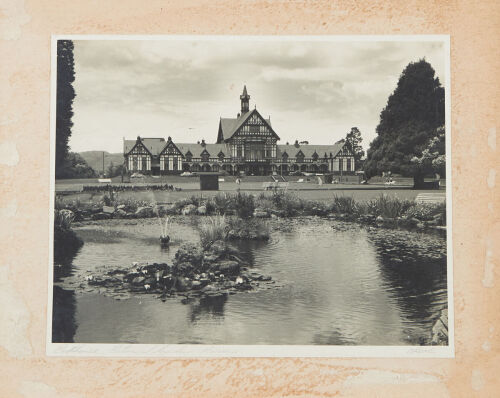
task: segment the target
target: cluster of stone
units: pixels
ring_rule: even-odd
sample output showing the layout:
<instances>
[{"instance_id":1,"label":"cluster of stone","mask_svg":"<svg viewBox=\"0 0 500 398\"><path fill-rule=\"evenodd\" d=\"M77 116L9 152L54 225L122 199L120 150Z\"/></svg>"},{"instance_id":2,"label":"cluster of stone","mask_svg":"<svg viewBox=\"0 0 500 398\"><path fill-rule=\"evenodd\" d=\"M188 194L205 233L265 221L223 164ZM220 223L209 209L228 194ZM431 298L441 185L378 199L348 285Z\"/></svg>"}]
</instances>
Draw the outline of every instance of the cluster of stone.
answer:
<instances>
[{"instance_id":1,"label":"cluster of stone","mask_svg":"<svg viewBox=\"0 0 500 398\"><path fill-rule=\"evenodd\" d=\"M250 271L243 265L243 261L223 241L216 241L206 251L193 244L185 244L178 249L173 264L156 263L133 267L126 270L112 270L101 276L87 277L87 284L121 291L126 290L137 293L157 293L162 300L172 296L181 295L187 297L219 296L252 289L262 282L272 282L272 278Z\"/></svg>"}]
</instances>

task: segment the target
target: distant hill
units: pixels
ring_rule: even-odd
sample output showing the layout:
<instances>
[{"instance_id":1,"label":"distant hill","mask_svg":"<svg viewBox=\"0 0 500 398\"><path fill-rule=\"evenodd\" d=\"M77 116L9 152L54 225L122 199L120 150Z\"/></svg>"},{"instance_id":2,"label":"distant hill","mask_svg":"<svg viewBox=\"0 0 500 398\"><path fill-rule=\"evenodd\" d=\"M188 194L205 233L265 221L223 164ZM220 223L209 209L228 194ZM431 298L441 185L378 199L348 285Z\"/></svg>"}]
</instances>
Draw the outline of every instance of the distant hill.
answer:
<instances>
[{"instance_id":1,"label":"distant hill","mask_svg":"<svg viewBox=\"0 0 500 398\"><path fill-rule=\"evenodd\" d=\"M103 168L103 151L87 151L83 152L78 152L85 160L97 173L101 173ZM124 163L123 153L109 153L104 151L104 167L106 171L111 163L112 162L116 166Z\"/></svg>"}]
</instances>

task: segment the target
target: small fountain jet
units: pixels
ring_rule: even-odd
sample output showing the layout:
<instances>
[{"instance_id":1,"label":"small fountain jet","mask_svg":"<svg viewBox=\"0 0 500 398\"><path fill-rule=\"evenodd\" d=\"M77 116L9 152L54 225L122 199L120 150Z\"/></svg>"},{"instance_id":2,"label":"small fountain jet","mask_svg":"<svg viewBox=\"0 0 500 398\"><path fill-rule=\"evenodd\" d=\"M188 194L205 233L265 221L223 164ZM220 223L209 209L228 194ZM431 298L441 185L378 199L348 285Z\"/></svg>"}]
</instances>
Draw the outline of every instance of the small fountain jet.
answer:
<instances>
[{"instance_id":1,"label":"small fountain jet","mask_svg":"<svg viewBox=\"0 0 500 398\"><path fill-rule=\"evenodd\" d=\"M163 247L168 246L168 245L170 241L170 237L168 234L168 226L169 218L165 216L164 224L162 219L159 219L160 223L161 230L160 241L160 245Z\"/></svg>"}]
</instances>

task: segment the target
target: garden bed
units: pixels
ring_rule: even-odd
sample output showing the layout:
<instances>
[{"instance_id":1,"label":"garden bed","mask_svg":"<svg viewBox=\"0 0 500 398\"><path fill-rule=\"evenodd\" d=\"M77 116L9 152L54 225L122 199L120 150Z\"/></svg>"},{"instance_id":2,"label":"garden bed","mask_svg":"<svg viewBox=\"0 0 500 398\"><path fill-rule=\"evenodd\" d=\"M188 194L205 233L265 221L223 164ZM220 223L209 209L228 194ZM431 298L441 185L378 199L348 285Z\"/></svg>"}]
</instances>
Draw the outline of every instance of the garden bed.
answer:
<instances>
[{"instance_id":1,"label":"garden bed","mask_svg":"<svg viewBox=\"0 0 500 398\"><path fill-rule=\"evenodd\" d=\"M318 216L389 228L413 228L421 230L444 230L446 225L446 203L437 204L421 203L382 195L378 198L366 201L357 201L348 196L333 196L329 202L322 202L300 199L294 194L283 192L275 192L271 195L262 194L256 195L243 193L231 194L219 194L210 198L203 198L195 196L168 204L151 203L146 201L120 200L117 195L105 196L102 201L92 202L65 201L59 198L56 203L56 209L66 209L73 212L75 221L81 221L115 219L127 219L161 217L174 215L197 216L236 216L244 221L279 217L284 218L300 216ZM245 228L241 227L233 230L232 236L252 240L254 234L245 232Z\"/></svg>"}]
</instances>

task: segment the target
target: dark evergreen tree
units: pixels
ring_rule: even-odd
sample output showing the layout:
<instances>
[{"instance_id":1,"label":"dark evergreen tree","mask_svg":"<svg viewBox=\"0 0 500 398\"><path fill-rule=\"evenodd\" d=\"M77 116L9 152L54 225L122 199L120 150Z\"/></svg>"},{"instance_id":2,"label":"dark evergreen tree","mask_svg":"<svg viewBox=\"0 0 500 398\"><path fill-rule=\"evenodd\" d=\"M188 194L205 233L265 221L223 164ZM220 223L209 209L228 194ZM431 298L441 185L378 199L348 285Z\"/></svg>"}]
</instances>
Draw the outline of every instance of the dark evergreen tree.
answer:
<instances>
[{"instance_id":1,"label":"dark evergreen tree","mask_svg":"<svg viewBox=\"0 0 500 398\"><path fill-rule=\"evenodd\" d=\"M422 184L424 176L424 170L411 161L415 157L420 157L432 138L439 134L439 127L444 126L445 119L444 90L435 74L434 68L423 59L415 63L411 63L405 68L400 77L396 88L389 98L386 106L381 113L379 124L376 129L377 137L370 143L364 168L368 178L386 171L414 177L415 187Z\"/></svg>"},{"instance_id":2,"label":"dark evergreen tree","mask_svg":"<svg viewBox=\"0 0 500 398\"><path fill-rule=\"evenodd\" d=\"M360 130L356 127L352 127L350 132L346 136L345 141L349 146L354 153L355 165L355 169L358 170L361 160L365 153L361 145L362 139Z\"/></svg>"},{"instance_id":3,"label":"dark evergreen tree","mask_svg":"<svg viewBox=\"0 0 500 398\"><path fill-rule=\"evenodd\" d=\"M55 168L56 178L62 176L63 169L69 150L68 142L71 135L72 121L73 111L72 106L75 95L73 84L75 78L74 73L74 65L73 52L74 46L72 41L68 40L58 40L57 45L57 63L56 120L56 151L55 155L56 163Z\"/></svg>"},{"instance_id":4,"label":"dark evergreen tree","mask_svg":"<svg viewBox=\"0 0 500 398\"><path fill-rule=\"evenodd\" d=\"M72 152L68 152L65 159L63 161L62 165L59 166L58 174L58 178L93 178L98 176L94 169L90 166L80 154Z\"/></svg>"}]
</instances>

